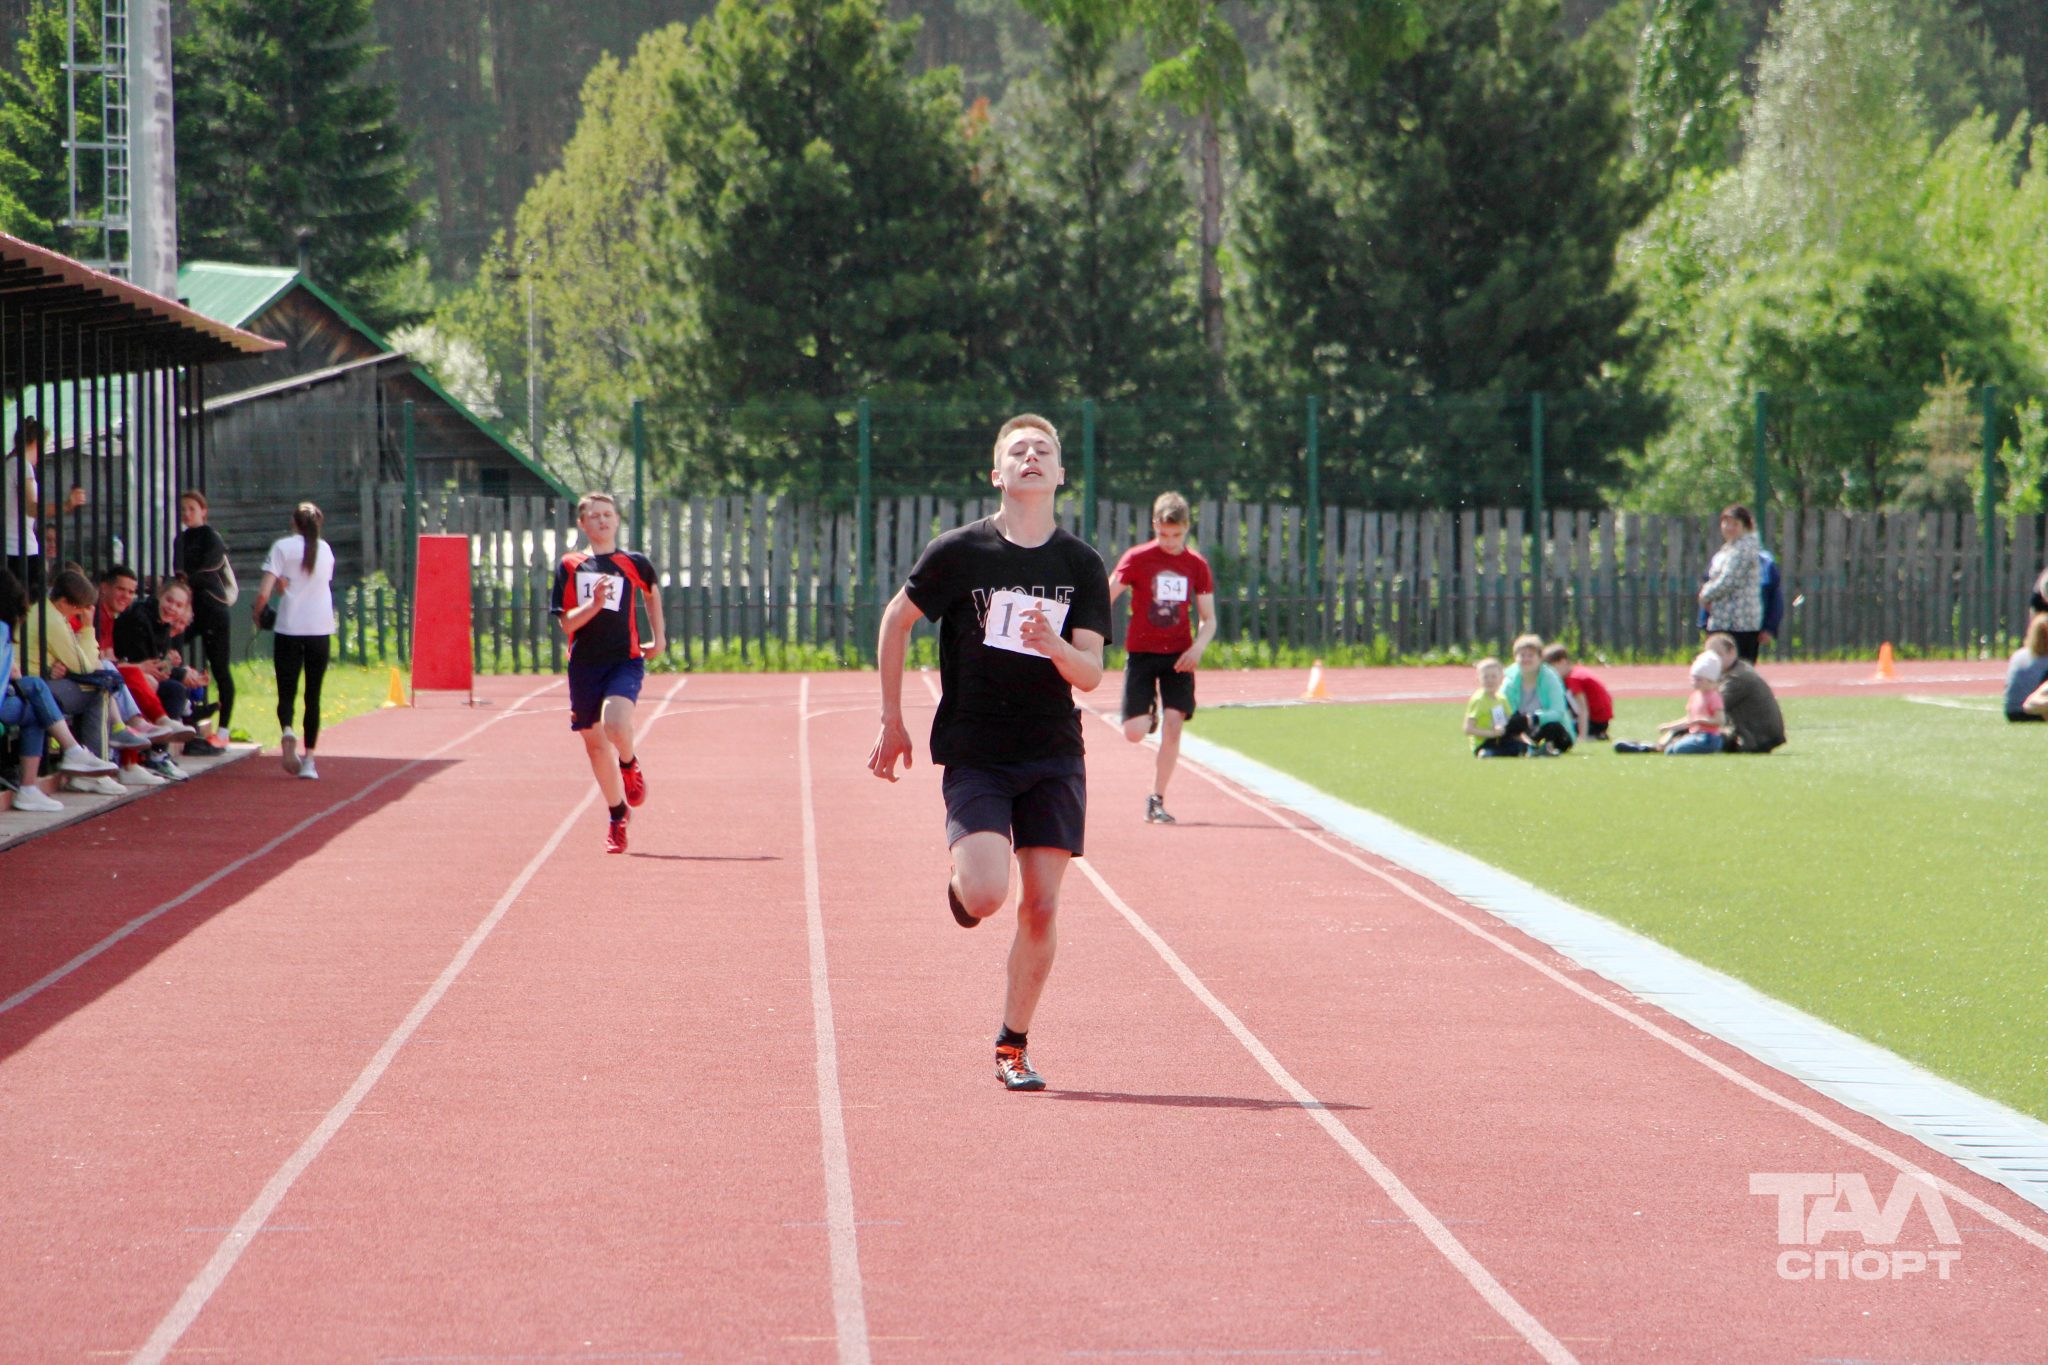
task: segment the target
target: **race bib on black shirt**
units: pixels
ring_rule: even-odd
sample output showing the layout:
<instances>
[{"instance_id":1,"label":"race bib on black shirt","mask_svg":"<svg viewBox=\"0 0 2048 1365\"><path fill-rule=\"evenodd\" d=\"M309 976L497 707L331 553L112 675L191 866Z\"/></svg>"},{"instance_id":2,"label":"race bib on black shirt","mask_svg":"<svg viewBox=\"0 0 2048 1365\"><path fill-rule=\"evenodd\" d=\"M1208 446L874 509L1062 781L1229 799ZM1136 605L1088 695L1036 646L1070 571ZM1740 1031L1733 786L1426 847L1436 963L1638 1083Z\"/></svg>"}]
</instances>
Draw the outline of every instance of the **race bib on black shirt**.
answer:
<instances>
[{"instance_id":1,"label":"race bib on black shirt","mask_svg":"<svg viewBox=\"0 0 2048 1365\"><path fill-rule=\"evenodd\" d=\"M1048 657L1014 640L1020 605L1041 602L1061 638L1072 643L1076 629L1108 636L1110 625L1107 573L1098 554L1078 537L1059 529L1041 546L1025 548L1005 540L988 518L936 538L927 546L904 585L911 602L939 627L942 698L931 736L933 761L946 766L978 766L1084 754L1082 728L1070 686ZM989 635L992 628L1013 642L995 645ZM1006 609L1010 612L1009 624L989 617Z\"/></svg>"},{"instance_id":2,"label":"race bib on black shirt","mask_svg":"<svg viewBox=\"0 0 2048 1365\"><path fill-rule=\"evenodd\" d=\"M565 555L558 563L550 600L552 613L558 617L602 594L604 606L572 636L571 658L580 665L640 658L644 615L634 576L651 590L657 581L652 561L639 552L616 551L603 555Z\"/></svg>"}]
</instances>

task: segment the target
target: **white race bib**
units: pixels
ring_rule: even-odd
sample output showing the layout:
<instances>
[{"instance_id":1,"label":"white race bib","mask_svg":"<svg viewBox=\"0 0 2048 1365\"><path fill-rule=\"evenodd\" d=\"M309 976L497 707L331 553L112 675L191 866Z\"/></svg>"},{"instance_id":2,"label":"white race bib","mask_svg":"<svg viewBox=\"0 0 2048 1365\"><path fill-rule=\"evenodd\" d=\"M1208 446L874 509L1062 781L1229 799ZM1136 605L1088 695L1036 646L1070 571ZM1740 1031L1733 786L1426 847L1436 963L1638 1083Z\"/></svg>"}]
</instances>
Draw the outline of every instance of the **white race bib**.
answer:
<instances>
[{"instance_id":1,"label":"white race bib","mask_svg":"<svg viewBox=\"0 0 2048 1365\"><path fill-rule=\"evenodd\" d=\"M1189 600L1189 580L1186 576L1169 572L1161 572L1155 577L1153 596L1156 603L1181 604Z\"/></svg>"},{"instance_id":2,"label":"white race bib","mask_svg":"<svg viewBox=\"0 0 2048 1365\"><path fill-rule=\"evenodd\" d=\"M990 600L984 626L984 641L989 646L1041 658L1047 657L1022 642L1019 633L1025 612L1036 609L1042 612L1053 634L1060 635L1069 609L1065 603L1010 590L1002 590L993 594Z\"/></svg>"},{"instance_id":3,"label":"white race bib","mask_svg":"<svg viewBox=\"0 0 2048 1365\"><path fill-rule=\"evenodd\" d=\"M579 605L586 605L602 593L604 610L617 611L623 607L625 580L621 576L589 571L579 571L576 577L578 601Z\"/></svg>"}]
</instances>

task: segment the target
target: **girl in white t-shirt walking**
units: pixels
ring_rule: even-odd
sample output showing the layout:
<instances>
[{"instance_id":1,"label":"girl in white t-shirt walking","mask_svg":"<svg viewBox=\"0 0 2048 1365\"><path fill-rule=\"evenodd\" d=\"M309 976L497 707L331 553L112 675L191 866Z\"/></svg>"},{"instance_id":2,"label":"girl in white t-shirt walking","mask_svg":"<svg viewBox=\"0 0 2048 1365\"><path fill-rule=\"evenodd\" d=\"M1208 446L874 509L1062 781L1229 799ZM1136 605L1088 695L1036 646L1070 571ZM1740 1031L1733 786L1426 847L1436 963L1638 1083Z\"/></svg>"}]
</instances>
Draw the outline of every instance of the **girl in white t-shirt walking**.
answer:
<instances>
[{"instance_id":1,"label":"girl in white t-shirt walking","mask_svg":"<svg viewBox=\"0 0 2048 1365\"><path fill-rule=\"evenodd\" d=\"M274 624L274 665L277 683L277 713L282 729L281 751L284 770L303 779L318 779L314 756L321 724L320 697L336 623L331 590L335 561L331 546L322 537L323 513L309 501L298 505L291 518L295 533L271 544L252 613L261 629L264 610L274 593L280 594ZM293 715L301 672L305 680L304 735L303 756L293 729Z\"/></svg>"}]
</instances>

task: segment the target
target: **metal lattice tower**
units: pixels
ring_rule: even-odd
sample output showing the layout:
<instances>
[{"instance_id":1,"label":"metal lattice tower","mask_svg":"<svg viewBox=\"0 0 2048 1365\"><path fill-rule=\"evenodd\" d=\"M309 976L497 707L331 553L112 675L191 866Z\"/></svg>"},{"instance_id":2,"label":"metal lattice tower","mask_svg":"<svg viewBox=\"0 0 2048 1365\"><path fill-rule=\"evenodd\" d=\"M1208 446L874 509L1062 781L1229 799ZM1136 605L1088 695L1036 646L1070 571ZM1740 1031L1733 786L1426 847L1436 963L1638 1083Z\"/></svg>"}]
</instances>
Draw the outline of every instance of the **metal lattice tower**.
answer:
<instances>
[{"instance_id":1,"label":"metal lattice tower","mask_svg":"<svg viewBox=\"0 0 2048 1365\"><path fill-rule=\"evenodd\" d=\"M129 0L101 0L99 61L81 64L77 59L77 0L67 0L67 100L67 160L69 180L69 212L64 226L98 232L101 252L87 263L125 279L132 276L132 174ZM81 82L97 78L101 116L100 137L89 142L79 138L78 111ZM98 158L100 184L97 211L80 214L81 154Z\"/></svg>"}]
</instances>

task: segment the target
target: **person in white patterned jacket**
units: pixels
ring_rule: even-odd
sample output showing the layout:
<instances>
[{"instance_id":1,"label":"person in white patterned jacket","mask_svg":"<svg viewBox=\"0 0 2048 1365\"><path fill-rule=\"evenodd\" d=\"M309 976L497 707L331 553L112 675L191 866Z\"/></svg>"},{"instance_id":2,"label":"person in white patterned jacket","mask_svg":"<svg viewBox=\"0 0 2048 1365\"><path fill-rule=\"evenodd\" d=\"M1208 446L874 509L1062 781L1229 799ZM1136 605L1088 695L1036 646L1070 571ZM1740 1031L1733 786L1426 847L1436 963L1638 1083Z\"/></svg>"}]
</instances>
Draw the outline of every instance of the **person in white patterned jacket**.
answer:
<instances>
[{"instance_id":1,"label":"person in white patterned jacket","mask_svg":"<svg viewBox=\"0 0 2048 1365\"><path fill-rule=\"evenodd\" d=\"M1720 513L1719 524L1724 545L1713 557L1697 598L1708 617L1703 633L1726 633L1735 640L1739 657L1752 664L1757 662L1763 618L1761 547L1750 509L1738 504L1729 506Z\"/></svg>"}]
</instances>

